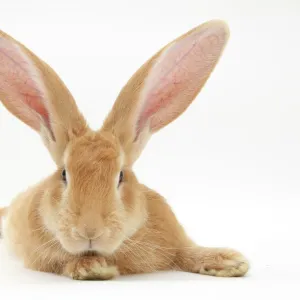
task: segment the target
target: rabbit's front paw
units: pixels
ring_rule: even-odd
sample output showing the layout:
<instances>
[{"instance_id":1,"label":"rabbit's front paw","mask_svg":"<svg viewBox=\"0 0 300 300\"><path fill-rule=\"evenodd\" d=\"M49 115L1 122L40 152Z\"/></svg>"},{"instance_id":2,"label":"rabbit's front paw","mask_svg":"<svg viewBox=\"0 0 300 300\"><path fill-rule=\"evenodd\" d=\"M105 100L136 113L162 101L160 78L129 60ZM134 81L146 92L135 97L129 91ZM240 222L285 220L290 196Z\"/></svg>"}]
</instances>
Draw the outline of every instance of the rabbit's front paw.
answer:
<instances>
[{"instance_id":1,"label":"rabbit's front paw","mask_svg":"<svg viewBox=\"0 0 300 300\"><path fill-rule=\"evenodd\" d=\"M116 266L108 266L105 259L103 257L91 256L84 256L78 258L71 262L65 267L64 274L69 277L75 280L107 280L111 279L115 277L119 274L118 270Z\"/></svg>"},{"instance_id":2,"label":"rabbit's front paw","mask_svg":"<svg viewBox=\"0 0 300 300\"><path fill-rule=\"evenodd\" d=\"M249 265L245 257L244 257L239 253L233 250L225 249L217 249L219 250L214 250L209 253L198 266L199 273L202 274L221 277L239 277L245 275L249 269Z\"/></svg>"}]
</instances>

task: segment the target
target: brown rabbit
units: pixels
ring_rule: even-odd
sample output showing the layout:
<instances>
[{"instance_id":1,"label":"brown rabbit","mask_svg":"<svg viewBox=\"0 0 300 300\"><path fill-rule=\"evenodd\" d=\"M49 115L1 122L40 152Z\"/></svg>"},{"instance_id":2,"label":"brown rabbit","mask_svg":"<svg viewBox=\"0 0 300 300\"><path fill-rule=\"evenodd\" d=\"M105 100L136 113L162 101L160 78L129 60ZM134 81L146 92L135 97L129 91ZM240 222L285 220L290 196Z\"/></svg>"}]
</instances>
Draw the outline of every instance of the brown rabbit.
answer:
<instances>
[{"instance_id":1,"label":"brown rabbit","mask_svg":"<svg viewBox=\"0 0 300 300\"><path fill-rule=\"evenodd\" d=\"M8 110L39 133L57 166L57 171L46 179L19 195L7 209L3 235L8 245L23 261L26 267L36 270L61 274L74 279L109 279L121 274L147 273L159 270L177 270L217 276L243 276L248 270L248 262L238 251L228 249L200 247L190 240L162 196L139 182L131 169L152 134L167 125L185 111L202 88L218 61L229 37L228 27L221 21L210 21L190 31L164 47L140 68L121 91L110 113L99 131L92 131L79 111L71 94L53 70L24 46L0 31L0 99Z\"/></svg>"}]
</instances>

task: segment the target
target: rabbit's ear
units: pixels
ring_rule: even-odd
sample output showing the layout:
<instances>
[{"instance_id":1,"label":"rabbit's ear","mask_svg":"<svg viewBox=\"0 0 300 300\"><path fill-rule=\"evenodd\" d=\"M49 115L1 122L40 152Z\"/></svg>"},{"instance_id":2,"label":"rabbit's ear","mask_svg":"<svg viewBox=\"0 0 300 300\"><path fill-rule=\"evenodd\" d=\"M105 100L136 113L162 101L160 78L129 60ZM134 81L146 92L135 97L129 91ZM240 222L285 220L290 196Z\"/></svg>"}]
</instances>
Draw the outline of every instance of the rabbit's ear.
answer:
<instances>
[{"instance_id":1,"label":"rabbit's ear","mask_svg":"<svg viewBox=\"0 0 300 300\"><path fill-rule=\"evenodd\" d=\"M29 50L21 44L0 30L0 100L8 110L18 118L35 130L40 133L53 158L58 165L62 165L63 154L66 146L69 141L74 135L81 134L86 128L86 124L84 119L78 110L73 97L54 71L45 63L37 57Z\"/></svg>"},{"instance_id":2,"label":"rabbit's ear","mask_svg":"<svg viewBox=\"0 0 300 300\"><path fill-rule=\"evenodd\" d=\"M110 114L104 124L104 130L111 130L114 134L118 136L126 154L128 164L132 164L136 160L151 134L157 131L168 124L182 114L195 98L205 83L218 61L221 55L229 36L229 30L226 24L221 21L210 21L190 31L169 44L157 53L136 72L123 89L119 95Z\"/></svg>"}]
</instances>

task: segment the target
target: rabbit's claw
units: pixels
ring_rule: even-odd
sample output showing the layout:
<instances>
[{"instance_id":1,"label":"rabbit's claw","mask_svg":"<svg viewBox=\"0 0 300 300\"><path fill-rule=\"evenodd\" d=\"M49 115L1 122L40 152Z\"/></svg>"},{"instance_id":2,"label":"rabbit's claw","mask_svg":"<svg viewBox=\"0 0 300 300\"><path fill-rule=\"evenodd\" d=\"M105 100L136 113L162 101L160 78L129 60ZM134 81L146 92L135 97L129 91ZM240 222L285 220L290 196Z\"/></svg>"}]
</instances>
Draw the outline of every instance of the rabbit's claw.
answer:
<instances>
[{"instance_id":1,"label":"rabbit's claw","mask_svg":"<svg viewBox=\"0 0 300 300\"><path fill-rule=\"evenodd\" d=\"M240 253L230 250L225 249L216 251L214 259L209 258L206 262L205 259L198 267L198 273L202 274L220 277L237 277L244 276L247 272L249 268L249 265L247 261Z\"/></svg>"},{"instance_id":2,"label":"rabbit's claw","mask_svg":"<svg viewBox=\"0 0 300 300\"><path fill-rule=\"evenodd\" d=\"M108 266L104 258L95 256L84 256L86 257L81 257L74 261L70 263L67 267L65 271L65 275L75 280L107 280L111 279L115 277L119 274L116 266Z\"/></svg>"}]
</instances>

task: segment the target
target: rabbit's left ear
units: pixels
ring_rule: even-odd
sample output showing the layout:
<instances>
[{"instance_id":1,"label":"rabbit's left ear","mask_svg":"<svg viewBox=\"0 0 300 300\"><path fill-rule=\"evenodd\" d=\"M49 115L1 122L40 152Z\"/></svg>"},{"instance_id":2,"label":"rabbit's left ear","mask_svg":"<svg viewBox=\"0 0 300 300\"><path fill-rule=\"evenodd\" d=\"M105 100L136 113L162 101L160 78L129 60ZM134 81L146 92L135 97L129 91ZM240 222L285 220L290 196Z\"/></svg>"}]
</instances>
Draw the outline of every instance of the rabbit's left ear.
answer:
<instances>
[{"instance_id":1,"label":"rabbit's left ear","mask_svg":"<svg viewBox=\"0 0 300 300\"><path fill-rule=\"evenodd\" d=\"M190 31L169 44L157 53L136 72L123 89L115 103L111 113L105 121L103 129L112 131L119 139L126 155L127 163L130 165L136 160L151 134L159 130L171 122L184 112L192 102L206 82L218 61L229 37L229 31L227 25L221 21L210 21Z\"/></svg>"}]
</instances>

